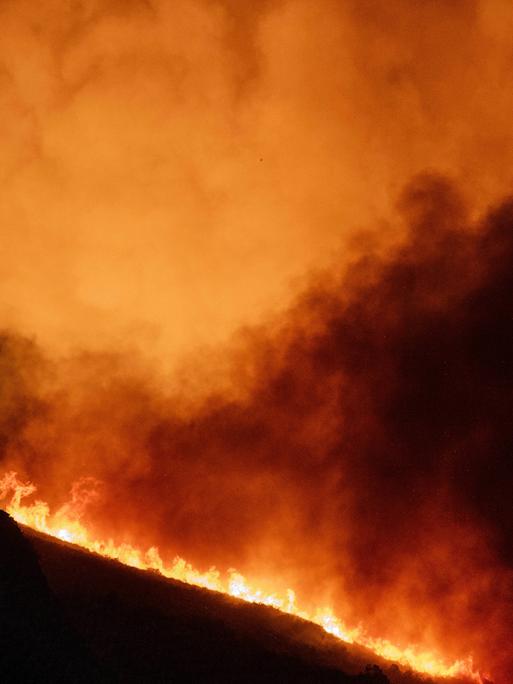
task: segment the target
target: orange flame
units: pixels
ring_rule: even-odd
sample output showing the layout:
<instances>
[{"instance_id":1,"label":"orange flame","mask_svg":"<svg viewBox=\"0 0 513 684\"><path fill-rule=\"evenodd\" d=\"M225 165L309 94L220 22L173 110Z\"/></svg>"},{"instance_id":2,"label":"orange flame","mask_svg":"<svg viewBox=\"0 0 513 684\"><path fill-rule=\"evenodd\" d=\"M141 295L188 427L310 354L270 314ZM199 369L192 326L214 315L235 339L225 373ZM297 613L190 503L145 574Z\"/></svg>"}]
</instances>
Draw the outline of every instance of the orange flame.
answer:
<instances>
[{"instance_id":1,"label":"orange flame","mask_svg":"<svg viewBox=\"0 0 513 684\"><path fill-rule=\"evenodd\" d=\"M184 559L176 556L171 565L165 565L158 548L152 547L145 551L125 543L117 544L111 539L104 541L93 539L81 519L86 505L95 495L94 478L84 478L73 484L70 500L52 515L46 502L38 500L26 505L21 501L36 492L36 486L29 482L23 483L18 478L16 473L11 471L5 474L0 480L0 501L10 497L6 510L18 523L100 555L139 569L156 571L163 576L232 596L248 602L263 604L312 622L322 627L325 631L347 643L354 643L368 648L378 655L422 673L440 677L465 677L473 681L483 684L483 677L474 668L471 656L449 663L436 653L424 651L414 645L401 649L386 640L368 636L361 626L351 628L335 615L331 608L323 608L311 613L301 610L297 604L295 591L288 588L284 594L277 593L269 594L253 587L242 574L230 568L224 578L214 566L205 572L200 572Z\"/></svg>"}]
</instances>

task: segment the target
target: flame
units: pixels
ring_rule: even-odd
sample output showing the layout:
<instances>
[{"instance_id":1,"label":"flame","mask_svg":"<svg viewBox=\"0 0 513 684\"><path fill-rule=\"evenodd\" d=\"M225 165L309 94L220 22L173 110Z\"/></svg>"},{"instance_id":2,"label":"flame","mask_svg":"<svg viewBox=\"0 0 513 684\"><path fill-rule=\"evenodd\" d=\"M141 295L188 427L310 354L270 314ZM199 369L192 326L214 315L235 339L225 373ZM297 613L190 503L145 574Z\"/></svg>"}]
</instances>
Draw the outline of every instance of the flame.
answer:
<instances>
[{"instance_id":1,"label":"flame","mask_svg":"<svg viewBox=\"0 0 513 684\"><path fill-rule=\"evenodd\" d=\"M484 676L475 670L471 656L449 663L436 653L424 651L412 644L402 649L386 640L369 636L361 626L350 628L329 607L309 613L299 608L294 590L288 588L284 594L276 593L269 594L253 587L241 573L234 569L229 569L225 578L214 566L205 572L200 572L184 559L177 556L170 565L164 564L158 548L152 547L145 551L125 543L116 544L112 539L105 541L93 539L82 519L84 508L95 495L94 489L88 487L94 483L93 478L84 478L73 485L70 500L53 515L46 501L37 500L27 505L22 500L36 493L36 486L29 482L22 483L14 471L5 474L0 480L0 500L9 499L5 509L18 523L66 542L74 544L102 556L116 560L123 564L143 570L153 570L165 577L226 594L251 603L263 604L319 625L328 633L345 642L364 646L383 658L388 659L419 672L439 677L465 677L480 684L484 684Z\"/></svg>"}]
</instances>

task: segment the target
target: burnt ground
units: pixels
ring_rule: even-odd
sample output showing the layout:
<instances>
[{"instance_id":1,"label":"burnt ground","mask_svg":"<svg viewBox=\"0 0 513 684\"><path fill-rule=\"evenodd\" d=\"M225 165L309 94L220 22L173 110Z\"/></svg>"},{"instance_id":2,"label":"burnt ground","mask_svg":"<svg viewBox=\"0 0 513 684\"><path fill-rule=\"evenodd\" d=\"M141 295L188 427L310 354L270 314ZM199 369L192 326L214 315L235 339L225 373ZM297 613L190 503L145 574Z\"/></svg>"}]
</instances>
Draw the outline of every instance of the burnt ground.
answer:
<instances>
[{"instance_id":1,"label":"burnt ground","mask_svg":"<svg viewBox=\"0 0 513 684\"><path fill-rule=\"evenodd\" d=\"M417 684L435 681L399 669L363 648L346 645L312 624L268 607L252 604L121 565L26 529L22 532L2 511L0 517L0 682L136 682L140 683L189 682L271 682L381 684Z\"/></svg>"}]
</instances>

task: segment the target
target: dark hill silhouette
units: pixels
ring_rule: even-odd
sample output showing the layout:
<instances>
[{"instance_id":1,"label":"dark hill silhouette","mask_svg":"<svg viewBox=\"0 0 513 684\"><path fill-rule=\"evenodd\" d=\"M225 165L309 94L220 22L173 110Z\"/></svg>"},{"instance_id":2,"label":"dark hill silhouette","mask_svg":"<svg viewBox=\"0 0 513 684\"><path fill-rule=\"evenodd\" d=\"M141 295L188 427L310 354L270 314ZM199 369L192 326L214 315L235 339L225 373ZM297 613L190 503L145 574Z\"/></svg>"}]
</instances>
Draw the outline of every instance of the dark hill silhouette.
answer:
<instances>
[{"instance_id":1,"label":"dark hill silhouette","mask_svg":"<svg viewBox=\"0 0 513 684\"><path fill-rule=\"evenodd\" d=\"M418 684L434 681L401 670L364 649L343 644L315 625L264 606L254 605L127 567L26 529L23 533L3 511L0 515L0 599L2 603L1 660L0 682L135 682L143 684L171 682L272 682L360 684Z\"/></svg>"}]
</instances>

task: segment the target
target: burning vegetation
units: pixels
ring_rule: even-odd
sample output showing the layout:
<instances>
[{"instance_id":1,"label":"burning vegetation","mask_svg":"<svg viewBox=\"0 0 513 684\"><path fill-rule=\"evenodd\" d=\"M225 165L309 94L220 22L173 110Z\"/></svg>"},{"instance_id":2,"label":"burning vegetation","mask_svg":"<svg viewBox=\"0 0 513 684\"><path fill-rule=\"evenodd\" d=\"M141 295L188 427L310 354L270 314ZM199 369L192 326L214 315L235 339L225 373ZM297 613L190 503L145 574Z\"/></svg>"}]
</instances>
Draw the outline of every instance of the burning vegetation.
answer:
<instances>
[{"instance_id":1,"label":"burning vegetation","mask_svg":"<svg viewBox=\"0 0 513 684\"><path fill-rule=\"evenodd\" d=\"M510 682L513 670L512 356L513 342L513 204L511 200L509 94L512 12L504 2L386 3L264 1L258 10L229 0L142 4L135 2L46 3L29 22L29 3L5 3L0 10L9 42L2 74L12 143L4 149L2 290L0 356L0 496L17 521L123 562L309 618L344 640L354 641L423 672Z\"/></svg>"}]
</instances>

